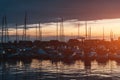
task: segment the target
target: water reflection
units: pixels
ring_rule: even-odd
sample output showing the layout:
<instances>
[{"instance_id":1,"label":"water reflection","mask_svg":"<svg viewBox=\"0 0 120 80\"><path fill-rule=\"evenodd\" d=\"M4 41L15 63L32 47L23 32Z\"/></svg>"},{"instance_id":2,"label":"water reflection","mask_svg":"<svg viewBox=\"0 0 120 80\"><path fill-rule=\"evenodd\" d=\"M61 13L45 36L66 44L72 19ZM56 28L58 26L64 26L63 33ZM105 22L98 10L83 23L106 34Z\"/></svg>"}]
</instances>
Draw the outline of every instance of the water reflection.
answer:
<instances>
[{"instance_id":1,"label":"water reflection","mask_svg":"<svg viewBox=\"0 0 120 80\"><path fill-rule=\"evenodd\" d=\"M84 62L84 67L86 68L84 68L86 71L87 77L91 72L91 60L89 59L85 59Z\"/></svg>"},{"instance_id":2,"label":"water reflection","mask_svg":"<svg viewBox=\"0 0 120 80\"><path fill-rule=\"evenodd\" d=\"M0 80L82 80L80 79L87 80L96 80L94 79L101 80L119 80L120 78L120 62L111 60L108 60L103 62L95 60L92 60L94 61L88 59L84 60L78 60L70 62L69 60L64 61L44 60L31 59L27 59L25 60L12 60L0 61Z\"/></svg>"}]
</instances>

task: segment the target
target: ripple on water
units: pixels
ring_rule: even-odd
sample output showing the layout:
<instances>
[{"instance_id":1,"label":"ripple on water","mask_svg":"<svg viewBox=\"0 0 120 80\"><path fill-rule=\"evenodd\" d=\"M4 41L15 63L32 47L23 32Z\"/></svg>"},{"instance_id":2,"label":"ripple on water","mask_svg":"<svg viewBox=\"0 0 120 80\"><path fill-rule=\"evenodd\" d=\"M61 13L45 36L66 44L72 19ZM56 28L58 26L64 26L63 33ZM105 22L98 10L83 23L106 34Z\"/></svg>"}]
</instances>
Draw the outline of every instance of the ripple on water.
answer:
<instances>
[{"instance_id":1,"label":"ripple on water","mask_svg":"<svg viewBox=\"0 0 120 80\"><path fill-rule=\"evenodd\" d=\"M78 79L85 80L116 80L120 80L120 65L117 65L117 62L113 61L107 61L107 63L103 64L103 63L101 64L96 61L91 61L88 64L83 61L79 60L80 61L75 61L75 63L70 64L66 64L61 61L56 63L52 62L48 60L39 61L39 60L34 59L29 62L25 63L26 62L18 61L14 62L14 64L6 61L7 62L2 62L2 65L0 65L0 79L3 80L35 80L67 80L80 80Z\"/></svg>"}]
</instances>

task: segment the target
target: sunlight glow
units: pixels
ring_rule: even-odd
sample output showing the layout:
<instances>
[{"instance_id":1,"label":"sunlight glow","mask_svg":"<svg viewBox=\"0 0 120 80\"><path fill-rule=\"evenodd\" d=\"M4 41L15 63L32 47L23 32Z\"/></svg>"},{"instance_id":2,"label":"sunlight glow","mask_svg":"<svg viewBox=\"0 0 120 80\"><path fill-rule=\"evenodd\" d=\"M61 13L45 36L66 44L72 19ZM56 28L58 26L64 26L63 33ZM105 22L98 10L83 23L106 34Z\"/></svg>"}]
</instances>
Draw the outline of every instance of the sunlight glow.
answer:
<instances>
[{"instance_id":1,"label":"sunlight glow","mask_svg":"<svg viewBox=\"0 0 120 80\"><path fill-rule=\"evenodd\" d=\"M92 38L102 38L103 33L103 29L104 27L105 38L109 38L110 36L110 32L112 31L114 35L114 39L115 38L117 39L120 35L120 19L104 19L102 20L95 20L87 21L87 23L88 27L87 25L88 30L87 28L88 32L89 32L89 27L91 27L91 32ZM63 22L64 26L64 35L67 36L74 36L74 37L78 36L78 24L80 24L80 36L85 36L85 21L72 20L68 20ZM47 23L41 24L42 30L42 35L45 36L56 36L56 24L57 26L56 22L51 22L53 23ZM28 28L27 33L27 35L34 36L36 35L36 26L38 26L38 24L29 24L26 26L31 28ZM15 29L12 29L12 31L9 31L10 36L11 35L15 35ZM21 35L22 35L22 29L18 29L18 34ZM60 22L58 22L59 27L58 30L58 34L60 31ZM19 27L23 27L23 25L19 25L21 26L17 26ZM37 28L37 33L39 29L40 28Z\"/></svg>"}]
</instances>

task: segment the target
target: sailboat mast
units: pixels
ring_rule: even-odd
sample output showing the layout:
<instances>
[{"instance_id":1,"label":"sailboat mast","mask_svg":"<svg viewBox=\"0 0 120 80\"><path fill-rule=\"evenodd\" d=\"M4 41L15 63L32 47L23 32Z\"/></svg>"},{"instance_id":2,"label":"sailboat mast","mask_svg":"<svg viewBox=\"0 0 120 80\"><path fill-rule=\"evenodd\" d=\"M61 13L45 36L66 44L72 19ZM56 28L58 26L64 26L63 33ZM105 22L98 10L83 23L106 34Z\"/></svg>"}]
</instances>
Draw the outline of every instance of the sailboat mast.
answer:
<instances>
[{"instance_id":1,"label":"sailboat mast","mask_svg":"<svg viewBox=\"0 0 120 80\"><path fill-rule=\"evenodd\" d=\"M6 36L5 34L6 38L6 42L9 41L9 35L7 23L7 17L5 15L5 30Z\"/></svg>"},{"instance_id":2,"label":"sailboat mast","mask_svg":"<svg viewBox=\"0 0 120 80\"><path fill-rule=\"evenodd\" d=\"M37 39L37 23L36 25L36 41Z\"/></svg>"},{"instance_id":3,"label":"sailboat mast","mask_svg":"<svg viewBox=\"0 0 120 80\"><path fill-rule=\"evenodd\" d=\"M85 23L85 34L87 40L87 20Z\"/></svg>"},{"instance_id":4,"label":"sailboat mast","mask_svg":"<svg viewBox=\"0 0 120 80\"><path fill-rule=\"evenodd\" d=\"M18 40L18 34L17 27L17 23L16 25L16 43Z\"/></svg>"},{"instance_id":5,"label":"sailboat mast","mask_svg":"<svg viewBox=\"0 0 120 80\"><path fill-rule=\"evenodd\" d=\"M78 39L80 35L80 24L78 24Z\"/></svg>"},{"instance_id":6,"label":"sailboat mast","mask_svg":"<svg viewBox=\"0 0 120 80\"><path fill-rule=\"evenodd\" d=\"M5 44L7 41L6 42L7 37L7 32L6 21L6 16L4 16L4 22L5 34Z\"/></svg>"},{"instance_id":7,"label":"sailboat mast","mask_svg":"<svg viewBox=\"0 0 120 80\"><path fill-rule=\"evenodd\" d=\"M56 23L56 40L58 40L58 20Z\"/></svg>"},{"instance_id":8,"label":"sailboat mast","mask_svg":"<svg viewBox=\"0 0 120 80\"><path fill-rule=\"evenodd\" d=\"M26 28L27 17L27 13L25 12L24 25L23 29L23 33L22 40L26 40L26 32L27 26Z\"/></svg>"},{"instance_id":9,"label":"sailboat mast","mask_svg":"<svg viewBox=\"0 0 120 80\"><path fill-rule=\"evenodd\" d=\"M104 26L103 28L103 41L104 39Z\"/></svg>"},{"instance_id":10,"label":"sailboat mast","mask_svg":"<svg viewBox=\"0 0 120 80\"><path fill-rule=\"evenodd\" d=\"M113 41L113 31L111 29L110 36L111 41Z\"/></svg>"},{"instance_id":11,"label":"sailboat mast","mask_svg":"<svg viewBox=\"0 0 120 80\"><path fill-rule=\"evenodd\" d=\"M1 43L3 43L3 39L4 33L4 17L3 15L2 22L2 34L1 39Z\"/></svg>"},{"instance_id":12,"label":"sailboat mast","mask_svg":"<svg viewBox=\"0 0 120 80\"><path fill-rule=\"evenodd\" d=\"M40 25L40 21L39 23L39 40L42 41L42 30Z\"/></svg>"},{"instance_id":13,"label":"sailboat mast","mask_svg":"<svg viewBox=\"0 0 120 80\"><path fill-rule=\"evenodd\" d=\"M9 35L8 37L8 32L7 21L6 16L3 16L2 23L2 35L1 42L2 44L4 40L5 44L7 42L9 38L8 39Z\"/></svg>"},{"instance_id":14,"label":"sailboat mast","mask_svg":"<svg viewBox=\"0 0 120 80\"><path fill-rule=\"evenodd\" d=\"M89 28L89 39L91 39L91 25Z\"/></svg>"},{"instance_id":15,"label":"sailboat mast","mask_svg":"<svg viewBox=\"0 0 120 80\"><path fill-rule=\"evenodd\" d=\"M63 23L63 19L61 19L60 30L60 40L64 42L64 28Z\"/></svg>"}]
</instances>

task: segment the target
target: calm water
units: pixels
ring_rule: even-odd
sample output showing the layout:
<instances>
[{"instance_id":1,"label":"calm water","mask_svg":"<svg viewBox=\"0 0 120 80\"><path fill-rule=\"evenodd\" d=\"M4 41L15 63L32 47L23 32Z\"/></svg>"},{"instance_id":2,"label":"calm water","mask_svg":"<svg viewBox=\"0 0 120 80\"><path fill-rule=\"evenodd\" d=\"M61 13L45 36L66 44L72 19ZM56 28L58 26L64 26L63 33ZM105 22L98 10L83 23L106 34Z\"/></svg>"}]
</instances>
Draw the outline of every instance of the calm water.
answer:
<instances>
[{"instance_id":1,"label":"calm water","mask_svg":"<svg viewBox=\"0 0 120 80\"><path fill-rule=\"evenodd\" d=\"M58 61L58 62L47 60L39 60L35 59L29 60L25 59L27 60L19 60L17 61L13 60L1 61L0 64L0 80L119 80L120 78L120 63L115 61L109 60L103 62L99 62L95 60L93 61L83 61L79 60L75 61Z\"/></svg>"}]
</instances>

